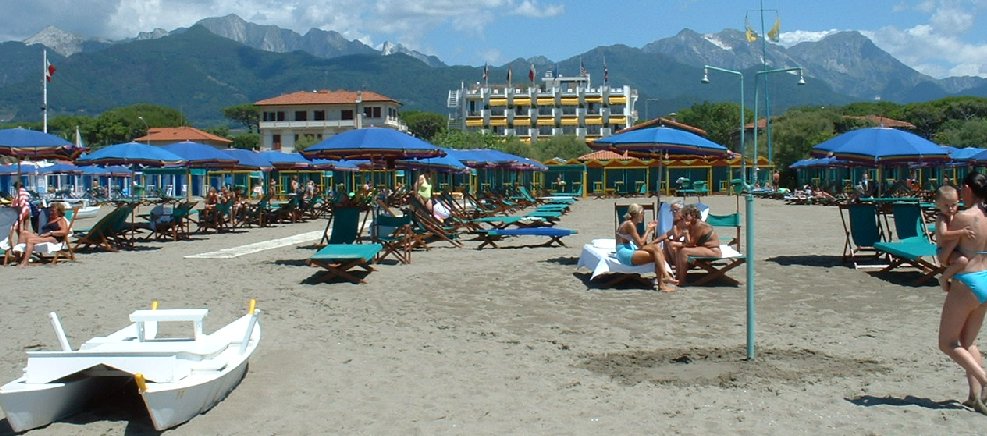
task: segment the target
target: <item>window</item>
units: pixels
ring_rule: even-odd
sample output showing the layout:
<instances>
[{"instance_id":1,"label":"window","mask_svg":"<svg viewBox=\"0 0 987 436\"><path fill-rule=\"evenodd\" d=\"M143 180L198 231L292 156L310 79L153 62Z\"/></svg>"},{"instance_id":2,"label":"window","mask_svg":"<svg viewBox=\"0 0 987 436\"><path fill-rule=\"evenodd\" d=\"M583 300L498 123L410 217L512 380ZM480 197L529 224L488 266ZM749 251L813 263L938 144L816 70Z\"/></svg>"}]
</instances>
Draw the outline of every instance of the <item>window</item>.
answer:
<instances>
[{"instance_id":1,"label":"window","mask_svg":"<svg viewBox=\"0 0 987 436\"><path fill-rule=\"evenodd\" d=\"M364 107L364 116L368 118L381 118L381 107Z\"/></svg>"},{"instance_id":2,"label":"window","mask_svg":"<svg viewBox=\"0 0 987 436\"><path fill-rule=\"evenodd\" d=\"M285 121L286 119L286 115L284 111L278 111L276 114L276 121Z\"/></svg>"},{"instance_id":3,"label":"window","mask_svg":"<svg viewBox=\"0 0 987 436\"><path fill-rule=\"evenodd\" d=\"M294 116L294 120L297 121L307 121L307 111L295 111Z\"/></svg>"},{"instance_id":4,"label":"window","mask_svg":"<svg viewBox=\"0 0 987 436\"><path fill-rule=\"evenodd\" d=\"M347 121L348 120L350 121L354 119L354 111L349 109L343 109L345 110L341 110L341 120Z\"/></svg>"},{"instance_id":5,"label":"window","mask_svg":"<svg viewBox=\"0 0 987 436\"><path fill-rule=\"evenodd\" d=\"M275 116L274 112L269 112L265 111L263 114L263 121L267 122L270 121L275 121Z\"/></svg>"},{"instance_id":6,"label":"window","mask_svg":"<svg viewBox=\"0 0 987 436\"><path fill-rule=\"evenodd\" d=\"M272 150L281 150L281 135L280 135L274 134L276 135L272 135Z\"/></svg>"},{"instance_id":7,"label":"window","mask_svg":"<svg viewBox=\"0 0 987 436\"><path fill-rule=\"evenodd\" d=\"M313 121L325 121L326 119L324 110L317 110L313 111Z\"/></svg>"}]
</instances>

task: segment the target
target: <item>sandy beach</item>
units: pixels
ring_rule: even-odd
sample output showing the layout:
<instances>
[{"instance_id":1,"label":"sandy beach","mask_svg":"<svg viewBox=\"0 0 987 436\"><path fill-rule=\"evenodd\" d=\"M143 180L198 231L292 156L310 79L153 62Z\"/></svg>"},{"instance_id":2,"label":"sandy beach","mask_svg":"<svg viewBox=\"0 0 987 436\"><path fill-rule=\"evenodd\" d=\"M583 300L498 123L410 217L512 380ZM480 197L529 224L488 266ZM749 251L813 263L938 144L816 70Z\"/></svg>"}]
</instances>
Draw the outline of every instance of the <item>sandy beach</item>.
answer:
<instances>
[{"instance_id":1,"label":"sandy beach","mask_svg":"<svg viewBox=\"0 0 987 436\"><path fill-rule=\"evenodd\" d=\"M962 371L936 348L936 337L943 292L932 282L913 287L916 272L900 271L876 275L841 264L844 233L836 207L783 205L779 200L757 200L756 233L757 358L747 362L744 267L730 273L741 285L714 284L662 294L633 284L606 289L575 268L583 243L613 236L613 199L579 201L559 225L580 232L564 239L569 248L476 249L476 241L459 250L437 242L430 251L414 252L412 265L383 264L362 285L315 282L316 269L303 263L315 251L304 243L226 259L188 259L184 257L323 229L324 221L252 229L230 234L193 235L192 241L139 243L136 251L79 253L75 263L2 269L3 297L0 304L0 383L20 376L29 350L53 350L59 346L45 314L57 311L72 346L126 326L128 314L158 299L162 308L207 307L206 331L212 331L240 315L253 297L262 311L263 339L240 386L210 411L166 433L179 435L322 434L984 434L987 418L961 406L967 387ZM100 404L94 409L28 433L97 435L154 432L142 409ZM714 214L733 213L735 196L704 197ZM507 247L542 241L517 237L502 244ZM0 433L11 432L5 420L0 422Z\"/></svg>"}]
</instances>

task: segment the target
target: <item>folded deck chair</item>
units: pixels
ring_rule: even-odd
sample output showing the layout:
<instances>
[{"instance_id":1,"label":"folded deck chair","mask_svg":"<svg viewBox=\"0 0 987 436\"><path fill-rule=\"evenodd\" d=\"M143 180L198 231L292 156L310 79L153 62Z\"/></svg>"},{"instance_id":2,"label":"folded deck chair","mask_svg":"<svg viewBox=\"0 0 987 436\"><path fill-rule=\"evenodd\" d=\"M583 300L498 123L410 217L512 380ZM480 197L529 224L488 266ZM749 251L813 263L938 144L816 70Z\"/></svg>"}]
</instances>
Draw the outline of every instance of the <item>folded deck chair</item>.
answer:
<instances>
[{"instance_id":1,"label":"folded deck chair","mask_svg":"<svg viewBox=\"0 0 987 436\"><path fill-rule=\"evenodd\" d=\"M3 256L3 265L7 264L11 255L10 251L11 247L12 237L14 236L15 228L19 218L19 208L4 206L0 208L0 252Z\"/></svg>"},{"instance_id":2,"label":"folded deck chair","mask_svg":"<svg viewBox=\"0 0 987 436\"><path fill-rule=\"evenodd\" d=\"M348 280L354 283L367 283L363 279L356 277L348 271L359 266L368 273L375 271L371 264L383 248L381 244L374 243L368 244L355 244L359 233L360 221L360 209L353 207L338 207L333 210L333 216L329 244L319 250L307 260L309 265L324 268L323 281L338 277Z\"/></svg>"},{"instance_id":3,"label":"folded deck chair","mask_svg":"<svg viewBox=\"0 0 987 436\"><path fill-rule=\"evenodd\" d=\"M476 249L481 250L488 245L495 248L500 248L496 245L496 241L500 241L507 237L526 236L536 236L549 237L548 241L537 246L549 247L556 245L566 247L561 238L577 233L576 230L567 229L555 227L532 227L528 228L502 229L496 229L478 232L478 234L483 242Z\"/></svg>"}]
</instances>

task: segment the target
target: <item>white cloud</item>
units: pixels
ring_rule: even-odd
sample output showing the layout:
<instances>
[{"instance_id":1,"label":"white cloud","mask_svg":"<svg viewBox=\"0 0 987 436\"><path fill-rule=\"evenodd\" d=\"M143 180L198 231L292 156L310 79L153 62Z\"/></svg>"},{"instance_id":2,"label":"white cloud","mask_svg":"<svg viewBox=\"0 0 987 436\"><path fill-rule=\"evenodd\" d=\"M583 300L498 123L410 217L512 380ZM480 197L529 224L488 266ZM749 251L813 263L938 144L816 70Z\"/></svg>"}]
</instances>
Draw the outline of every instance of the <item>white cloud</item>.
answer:
<instances>
[{"instance_id":1,"label":"white cloud","mask_svg":"<svg viewBox=\"0 0 987 436\"><path fill-rule=\"evenodd\" d=\"M831 30L819 31L801 31L781 32L779 35L779 44L786 47L795 45L804 42L816 42L829 35L840 31L836 29L829 29Z\"/></svg>"},{"instance_id":2,"label":"white cloud","mask_svg":"<svg viewBox=\"0 0 987 436\"><path fill-rule=\"evenodd\" d=\"M565 11L564 5L559 4L544 6L539 5L536 0L524 0L515 8L514 13L518 15L534 18L545 18L560 15Z\"/></svg>"}]
</instances>

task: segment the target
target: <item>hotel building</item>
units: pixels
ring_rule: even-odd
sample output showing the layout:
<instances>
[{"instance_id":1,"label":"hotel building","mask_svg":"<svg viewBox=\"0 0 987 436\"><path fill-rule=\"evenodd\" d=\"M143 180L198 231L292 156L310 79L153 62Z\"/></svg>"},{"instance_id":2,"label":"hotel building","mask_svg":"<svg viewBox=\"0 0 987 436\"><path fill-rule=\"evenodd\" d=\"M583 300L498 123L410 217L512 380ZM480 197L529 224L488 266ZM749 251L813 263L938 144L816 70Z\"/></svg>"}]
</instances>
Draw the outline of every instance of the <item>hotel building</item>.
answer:
<instances>
[{"instance_id":1,"label":"hotel building","mask_svg":"<svg viewBox=\"0 0 987 436\"><path fill-rule=\"evenodd\" d=\"M404 131L408 129L399 118L399 102L391 98L371 91L319 90L296 92L255 102L261 112L259 126L261 150L277 150L290 153L295 151L295 144L304 136L312 136L320 140L344 131L366 127L386 127Z\"/></svg>"},{"instance_id":2,"label":"hotel building","mask_svg":"<svg viewBox=\"0 0 987 436\"><path fill-rule=\"evenodd\" d=\"M449 91L447 107L455 110L449 117L449 127L467 130L481 130L503 136L516 136L527 142L536 141L540 138L563 135L572 135L589 140L608 136L624 128L634 125L636 114L634 107L638 97L636 90L626 86L616 87L605 85L593 88L589 74L577 77L554 77L549 71L541 80L540 84L489 85L480 83Z\"/></svg>"}]
</instances>

